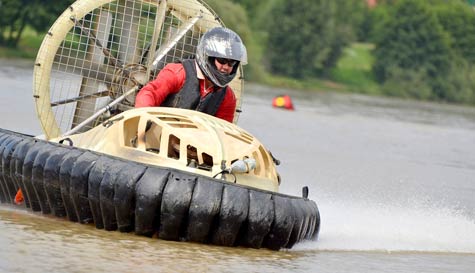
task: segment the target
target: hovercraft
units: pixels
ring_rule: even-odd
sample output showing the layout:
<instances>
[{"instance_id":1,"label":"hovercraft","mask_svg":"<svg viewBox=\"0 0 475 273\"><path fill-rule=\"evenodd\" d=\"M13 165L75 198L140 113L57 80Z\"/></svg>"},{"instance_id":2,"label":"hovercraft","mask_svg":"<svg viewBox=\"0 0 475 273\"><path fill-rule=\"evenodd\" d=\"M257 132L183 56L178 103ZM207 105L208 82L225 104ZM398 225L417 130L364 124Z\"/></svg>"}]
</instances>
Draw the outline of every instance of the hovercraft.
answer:
<instances>
[{"instance_id":1,"label":"hovercraft","mask_svg":"<svg viewBox=\"0 0 475 273\"><path fill-rule=\"evenodd\" d=\"M13 204L18 188L23 194L25 208L111 231L116 230L168 240L187 241L227 246L263 247L276 250L291 247L299 241L317 239L320 224L319 212L315 202L308 199L308 189L304 188L302 197L289 196L278 192L281 181L275 167L278 162L258 139L234 124L197 111L165 107L133 108L134 97L141 84L154 77L165 63L193 52L200 35L210 28L222 24L218 16L201 1L194 0L92 1L81 0L76 2L61 15L45 37L35 64L34 81L34 96L38 115L44 134L41 138L0 129L0 202ZM231 83L240 101L242 89L242 77L238 77Z\"/></svg>"}]
</instances>

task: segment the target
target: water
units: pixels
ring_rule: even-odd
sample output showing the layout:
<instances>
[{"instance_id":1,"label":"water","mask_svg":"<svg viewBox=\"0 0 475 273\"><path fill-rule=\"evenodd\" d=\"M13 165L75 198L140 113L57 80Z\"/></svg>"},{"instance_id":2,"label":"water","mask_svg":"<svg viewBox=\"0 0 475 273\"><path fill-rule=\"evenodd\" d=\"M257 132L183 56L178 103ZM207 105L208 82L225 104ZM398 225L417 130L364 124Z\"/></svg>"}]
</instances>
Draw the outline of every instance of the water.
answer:
<instances>
[{"instance_id":1,"label":"water","mask_svg":"<svg viewBox=\"0 0 475 273\"><path fill-rule=\"evenodd\" d=\"M37 119L36 114L33 97L32 86L33 62L21 60L4 60L0 59L0 128L7 129L18 132L36 135L41 133L41 128Z\"/></svg>"},{"instance_id":2,"label":"water","mask_svg":"<svg viewBox=\"0 0 475 273\"><path fill-rule=\"evenodd\" d=\"M82 225L26 211L17 207L0 205L0 272L350 272L475 272L475 108L341 94L304 92L247 85L243 108L238 124L261 140L282 163L278 168L283 180L281 191L293 195L300 195L302 186L310 187L310 198L316 201L321 212L322 224L319 240L296 245L292 250L274 251L237 248L229 248L145 238L129 234L99 230L89 225ZM42 134L37 122L31 93L32 77L32 63L0 60L0 127L34 135ZM293 98L296 112L271 108L272 96L285 92Z\"/></svg>"}]
</instances>

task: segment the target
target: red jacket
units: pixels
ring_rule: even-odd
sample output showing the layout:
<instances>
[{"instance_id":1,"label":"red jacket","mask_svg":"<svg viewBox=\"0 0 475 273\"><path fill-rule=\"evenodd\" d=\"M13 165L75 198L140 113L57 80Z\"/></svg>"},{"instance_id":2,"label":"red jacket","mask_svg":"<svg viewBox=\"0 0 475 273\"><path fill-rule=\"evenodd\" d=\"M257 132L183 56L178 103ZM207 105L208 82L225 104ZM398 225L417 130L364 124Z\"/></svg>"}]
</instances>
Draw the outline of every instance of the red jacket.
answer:
<instances>
[{"instance_id":1,"label":"red jacket","mask_svg":"<svg viewBox=\"0 0 475 273\"><path fill-rule=\"evenodd\" d=\"M176 93L181 89L185 81L186 75L185 69L181 63L169 63L161 70L156 78L144 86L139 92L136 97L135 103L135 107L141 107L160 106L169 94ZM236 98L231 88L228 86L226 89L226 94L221 104L216 113L216 117L232 122L233 122L236 105ZM205 79L197 66L197 72L200 85L200 90L201 98L213 90L213 86L208 86L205 91Z\"/></svg>"}]
</instances>

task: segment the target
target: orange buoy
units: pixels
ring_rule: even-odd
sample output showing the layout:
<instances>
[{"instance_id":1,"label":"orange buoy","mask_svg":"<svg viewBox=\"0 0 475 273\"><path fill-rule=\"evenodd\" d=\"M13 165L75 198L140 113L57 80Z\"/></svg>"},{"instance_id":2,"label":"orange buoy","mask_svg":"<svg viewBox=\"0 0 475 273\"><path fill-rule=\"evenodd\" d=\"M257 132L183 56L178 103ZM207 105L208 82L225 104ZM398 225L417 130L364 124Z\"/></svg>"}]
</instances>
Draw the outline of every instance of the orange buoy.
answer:
<instances>
[{"instance_id":1,"label":"orange buoy","mask_svg":"<svg viewBox=\"0 0 475 273\"><path fill-rule=\"evenodd\" d=\"M18 190L15 196L15 201L14 199L15 204L19 205L23 203L24 199L21 189L18 189Z\"/></svg>"},{"instance_id":2,"label":"orange buoy","mask_svg":"<svg viewBox=\"0 0 475 273\"><path fill-rule=\"evenodd\" d=\"M273 107L279 108L283 108L289 110L294 110L294 107L291 99L290 96L286 95L275 96L272 103Z\"/></svg>"}]
</instances>

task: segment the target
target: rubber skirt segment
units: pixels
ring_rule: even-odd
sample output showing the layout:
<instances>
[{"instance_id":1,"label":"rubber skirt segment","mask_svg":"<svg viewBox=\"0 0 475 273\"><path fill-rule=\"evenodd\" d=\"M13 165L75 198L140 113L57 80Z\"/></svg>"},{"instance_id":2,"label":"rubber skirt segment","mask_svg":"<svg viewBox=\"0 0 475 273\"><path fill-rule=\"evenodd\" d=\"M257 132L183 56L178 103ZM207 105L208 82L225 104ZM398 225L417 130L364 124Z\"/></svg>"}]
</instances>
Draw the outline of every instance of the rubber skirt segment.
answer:
<instances>
[{"instance_id":1,"label":"rubber skirt segment","mask_svg":"<svg viewBox=\"0 0 475 273\"><path fill-rule=\"evenodd\" d=\"M168 179L168 181L165 187L162 200L160 220L159 238L167 240L178 240L185 236L185 231L187 224L187 219L194 186L195 184L196 177L185 173L172 171Z\"/></svg>"},{"instance_id":2,"label":"rubber skirt segment","mask_svg":"<svg viewBox=\"0 0 475 273\"><path fill-rule=\"evenodd\" d=\"M1 157L0 159L1 163L0 166L2 173L0 179L3 183L5 191L6 202L13 203L14 198L16 193L18 189L14 182L13 182L12 178L10 174L10 163L13 152L17 144L23 140L16 136L9 136L0 146L0 153Z\"/></svg>"},{"instance_id":3,"label":"rubber skirt segment","mask_svg":"<svg viewBox=\"0 0 475 273\"><path fill-rule=\"evenodd\" d=\"M159 228L161 205L164 189L169 177L170 172L167 170L150 167L149 166L136 184L135 195L136 204L135 209L135 233L139 235L152 236L157 232Z\"/></svg>"},{"instance_id":4,"label":"rubber skirt segment","mask_svg":"<svg viewBox=\"0 0 475 273\"><path fill-rule=\"evenodd\" d=\"M3 179L2 175L0 175L0 202L5 203L10 202L10 200L7 201L7 196L9 196L8 187L7 189L6 184ZM5 140L9 139L9 135L8 134L0 133L0 150L2 150L4 146L4 144L3 144ZM1 154L0 152L0 156L1 158Z\"/></svg>"},{"instance_id":5,"label":"rubber skirt segment","mask_svg":"<svg viewBox=\"0 0 475 273\"><path fill-rule=\"evenodd\" d=\"M55 150L55 146L49 143L45 142L38 142L38 145L43 146L39 150L33 163L32 172L32 182L35 193L42 212L44 214L50 214L51 210L50 206L48 202L44 182L44 168L47 160L51 153Z\"/></svg>"},{"instance_id":6,"label":"rubber skirt segment","mask_svg":"<svg viewBox=\"0 0 475 273\"><path fill-rule=\"evenodd\" d=\"M8 187L3 177L3 171L0 175L0 201L3 203L9 203L13 200L10 200L10 195ZM4 148L7 143L11 141L10 135L6 134L0 136L0 162L2 157ZM0 172L1 170L1 161L0 163Z\"/></svg>"},{"instance_id":7,"label":"rubber skirt segment","mask_svg":"<svg viewBox=\"0 0 475 273\"><path fill-rule=\"evenodd\" d=\"M186 241L205 243L209 242L211 230L216 218L219 214L222 194L224 185L203 177L199 177L194 188L189 210L187 231L186 232Z\"/></svg>"},{"instance_id":8,"label":"rubber skirt segment","mask_svg":"<svg viewBox=\"0 0 475 273\"><path fill-rule=\"evenodd\" d=\"M15 172L16 168L15 169L17 153L18 154L19 153L19 149L22 145L22 143L26 142L24 138L19 138L20 142L19 140L14 146L12 146L8 156L7 156L6 160L3 161L4 166L4 170L3 170L10 179L10 183L12 184L14 191L15 195L12 196L14 202L17 191L20 189L20 183L17 181Z\"/></svg>"},{"instance_id":9,"label":"rubber skirt segment","mask_svg":"<svg viewBox=\"0 0 475 273\"><path fill-rule=\"evenodd\" d=\"M260 248L264 239L269 232L274 219L274 203L272 199L272 194L265 192L249 190L249 210L247 220L247 224L243 234L241 245L254 248Z\"/></svg>"},{"instance_id":10,"label":"rubber skirt segment","mask_svg":"<svg viewBox=\"0 0 475 273\"><path fill-rule=\"evenodd\" d=\"M63 203L67 216L70 221L77 222L78 220L78 216L74 207L72 199L70 193L70 188L71 172L76 161L76 160L85 152L81 150L73 149L62 158L60 165L59 181L61 190L61 196L63 200Z\"/></svg>"},{"instance_id":11,"label":"rubber skirt segment","mask_svg":"<svg viewBox=\"0 0 475 273\"><path fill-rule=\"evenodd\" d=\"M230 184L224 184L221 205L217 223L218 221L217 227L213 233L212 240L212 244L227 246L234 246L240 229L243 223L247 219L249 208L249 196L248 189Z\"/></svg>"},{"instance_id":12,"label":"rubber skirt segment","mask_svg":"<svg viewBox=\"0 0 475 273\"><path fill-rule=\"evenodd\" d=\"M117 220L117 225L120 232L130 232L134 230L134 225L135 219L134 215L135 211L135 190L137 181L141 178L145 171L146 167L133 162L123 162L124 166L120 171L114 186L114 199L113 201L115 209L115 213Z\"/></svg>"},{"instance_id":13,"label":"rubber skirt segment","mask_svg":"<svg viewBox=\"0 0 475 273\"><path fill-rule=\"evenodd\" d=\"M72 168L70 178L70 195L74 209L80 223L92 223L93 219L91 210L89 206L88 195L88 181L89 173L99 156L87 151L78 157Z\"/></svg>"},{"instance_id":14,"label":"rubber skirt segment","mask_svg":"<svg viewBox=\"0 0 475 273\"><path fill-rule=\"evenodd\" d=\"M63 200L61 195L60 172L61 163L63 158L72 150L61 146L55 146L54 150L50 154L45 163L43 176L44 182L44 186L48 203L51 209L51 213L57 217L66 217L67 215Z\"/></svg>"},{"instance_id":15,"label":"rubber skirt segment","mask_svg":"<svg viewBox=\"0 0 475 273\"><path fill-rule=\"evenodd\" d=\"M41 211L41 207L39 201L39 200L34 187L32 174L33 172L33 166L37 155L40 149L44 148L45 142L36 142L28 151L26 155L23 163L22 178L23 184L25 188L25 192L22 194L26 195L30 203L32 211Z\"/></svg>"},{"instance_id":16,"label":"rubber skirt segment","mask_svg":"<svg viewBox=\"0 0 475 273\"><path fill-rule=\"evenodd\" d=\"M89 173L88 184L88 199L91 210L92 215L96 228L100 229L104 229L104 226L100 204L100 185L105 173L110 167L113 164L114 160L106 156L100 156L94 165Z\"/></svg>"},{"instance_id":17,"label":"rubber skirt segment","mask_svg":"<svg viewBox=\"0 0 475 273\"><path fill-rule=\"evenodd\" d=\"M118 160L113 160L109 166L109 168L105 170L105 172L100 184L99 191L99 198L100 202L101 214L105 230L117 230L118 226L117 219L115 211L115 203L114 199L115 193L115 184L119 179L119 175L122 169L128 169L128 163Z\"/></svg>"},{"instance_id":18,"label":"rubber skirt segment","mask_svg":"<svg viewBox=\"0 0 475 273\"><path fill-rule=\"evenodd\" d=\"M310 217L309 212L306 205L307 201L304 199L297 199L298 205L298 206L302 212L303 222L302 228L299 235L298 242L299 242L305 239L305 237L309 228L310 221Z\"/></svg>"},{"instance_id":19,"label":"rubber skirt segment","mask_svg":"<svg viewBox=\"0 0 475 273\"><path fill-rule=\"evenodd\" d=\"M304 231L301 237L301 240L307 240L310 238L314 228L315 224L315 218L313 213L312 212L312 207L310 203L310 200L306 199L303 203L307 220L307 224L306 227L307 227Z\"/></svg>"},{"instance_id":20,"label":"rubber skirt segment","mask_svg":"<svg viewBox=\"0 0 475 273\"><path fill-rule=\"evenodd\" d=\"M5 203L10 202L10 200L7 201L7 196L9 196L8 188L6 188L6 184L3 178L3 173L1 173L0 176L0 202ZM1 160L2 155L5 144L4 143L5 141L10 139L8 134L5 134L1 133L0 136L0 160ZM1 166L1 162L0 162L0 166ZM0 170L1 172L1 168Z\"/></svg>"},{"instance_id":21,"label":"rubber skirt segment","mask_svg":"<svg viewBox=\"0 0 475 273\"><path fill-rule=\"evenodd\" d=\"M26 193L25 184L24 186L23 179L23 170L24 160L28 151L36 142L36 140L30 138L26 138L25 140L20 143L16 149L13 158L14 156L14 165L15 163L14 172L14 176L17 183L21 189L22 191L25 204L26 207L29 208L31 207L30 202Z\"/></svg>"},{"instance_id":22,"label":"rubber skirt segment","mask_svg":"<svg viewBox=\"0 0 475 273\"><path fill-rule=\"evenodd\" d=\"M310 220L310 224L306 234L304 238L304 240L311 240L316 229L317 221L318 220L317 217L316 212L314 209L315 207L313 206L314 202L310 200L306 200L307 210Z\"/></svg>"},{"instance_id":23,"label":"rubber skirt segment","mask_svg":"<svg viewBox=\"0 0 475 273\"><path fill-rule=\"evenodd\" d=\"M1 171L0 178L0 183L4 193L3 197L5 202L8 203L12 203L13 201L11 194L12 196L12 190L10 187L9 182L7 182L7 178L8 178L3 171L3 166L2 168L4 157L7 157L4 154L6 146L10 145L11 142L15 140L14 136L9 135L4 139L0 145L0 173Z\"/></svg>"},{"instance_id":24,"label":"rubber skirt segment","mask_svg":"<svg viewBox=\"0 0 475 273\"><path fill-rule=\"evenodd\" d=\"M18 156L18 154L20 154L24 143L28 142L27 140L22 138L20 142L19 141L12 152L11 157L11 158L9 162L9 175L14 185L16 190L20 189L22 184L18 182L16 172L16 163Z\"/></svg>"},{"instance_id":25,"label":"rubber skirt segment","mask_svg":"<svg viewBox=\"0 0 475 273\"><path fill-rule=\"evenodd\" d=\"M320 217L319 210L317 204L313 201L311 201L312 209L315 219L315 225L313 229L313 233L311 235L310 240L316 240L318 236L320 228Z\"/></svg>"},{"instance_id":26,"label":"rubber skirt segment","mask_svg":"<svg viewBox=\"0 0 475 273\"><path fill-rule=\"evenodd\" d=\"M293 229L294 222L296 217L293 211L290 207L290 201L286 198L279 195L273 195L274 207L274 221L270 231L266 237L263 244L264 247L274 250L278 250L281 248L286 246L289 241L290 236Z\"/></svg>"},{"instance_id":27,"label":"rubber skirt segment","mask_svg":"<svg viewBox=\"0 0 475 273\"><path fill-rule=\"evenodd\" d=\"M294 216L294 221L292 231L288 242L285 248L292 248L293 245L299 241L300 235L303 229L303 227L305 219L304 213L301 207L300 206L299 199L290 199L289 202L289 208Z\"/></svg>"},{"instance_id":28,"label":"rubber skirt segment","mask_svg":"<svg viewBox=\"0 0 475 273\"><path fill-rule=\"evenodd\" d=\"M16 136L11 136L9 142L5 143L0 160L1 160L0 169L1 167L3 181L7 190L7 198L9 203L14 203L15 195L18 189L18 187L14 181L11 175L10 167L11 159L16 147L22 140L22 139Z\"/></svg>"}]
</instances>

